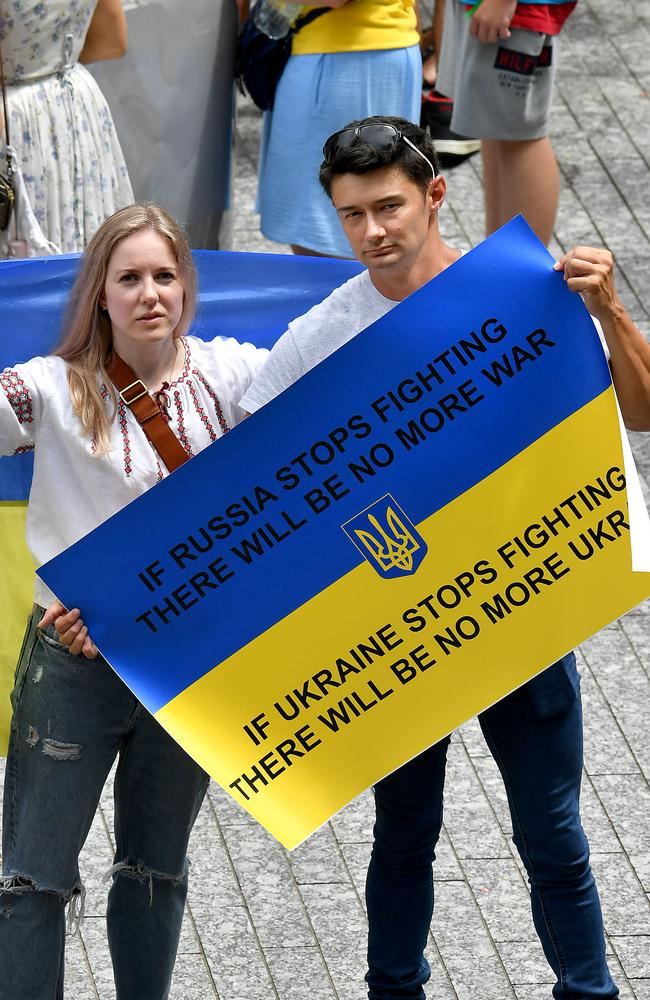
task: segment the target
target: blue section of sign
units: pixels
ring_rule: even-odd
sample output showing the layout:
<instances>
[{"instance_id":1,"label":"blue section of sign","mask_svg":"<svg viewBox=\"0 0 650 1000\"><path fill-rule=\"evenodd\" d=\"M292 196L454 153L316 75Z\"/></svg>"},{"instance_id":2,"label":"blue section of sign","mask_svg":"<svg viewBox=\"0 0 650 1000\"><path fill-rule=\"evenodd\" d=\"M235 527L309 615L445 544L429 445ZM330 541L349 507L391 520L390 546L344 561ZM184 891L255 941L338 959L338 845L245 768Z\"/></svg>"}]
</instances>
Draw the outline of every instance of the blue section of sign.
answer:
<instances>
[{"instance_id":1,"label":"blue section of sign","mask_svg":"<svg viewBox=\"0 0 650 1000\"><path fill-rule=\"evenodd\" d=\"M415 526L392 496L388 494L342 525L344 531L363 557L382 578L389 580L398 579L416 572L427 553L427 545Z\"/></svg>"},{"instance_id":2,"label":"blue section of sign","mask_svg":"<svg viewBox=\"0 0 650 1000\"><path fill-rule=\"evenodd\" d=\"M399 501L415 524L453 500L609 387L609 371L594 326L578 296L569 292L548 253L521 218L503 228L322 363L283 394L41 570L40 575L67 606L81 606L92 636L118 672L153 712L223 660L359 564L361 559L340 526L399 484ZM187 632L203 637L195 659L188 663L184 653Z\"/></svg>"}]
</instances>

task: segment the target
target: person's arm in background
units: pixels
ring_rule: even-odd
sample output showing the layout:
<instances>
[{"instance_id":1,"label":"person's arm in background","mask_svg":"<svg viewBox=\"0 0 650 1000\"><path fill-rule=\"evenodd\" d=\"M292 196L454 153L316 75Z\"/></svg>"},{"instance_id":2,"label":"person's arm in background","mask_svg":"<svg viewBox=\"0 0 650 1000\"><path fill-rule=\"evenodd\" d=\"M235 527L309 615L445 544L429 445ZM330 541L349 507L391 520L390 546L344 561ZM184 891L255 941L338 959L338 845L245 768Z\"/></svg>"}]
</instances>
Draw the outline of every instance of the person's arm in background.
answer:
<instances>
[{"instance_id":1,"label":"person's arm in background","mask_svg":"<svg viewBox=\"0 0 650 1000\"><path fill-rule=\"evenodd\" d=\"M627 312L619 297L614 284L613 257L609 251L585 246L576 246L556 262L555 269L563 271L569 289L581 294L589 311L601 324L610 354L610 365L613 381L626 427L633 431L650 431L650 346Z\"/></svg>"},{"instance_id":2,"label":"person's arm in background","mask_svg":"<svg viewBox=\"0 0 650 1000\"><path fill-rule=\"evenodd\" d=\"M90 23L79 59L80 63L92 63L105 60L121 58L127 52L127 24L121 0L98 0Z\"/></svg>"},{"instance_id":3,"label":"person's arm in background","mask_svg":"<svg viewBox=\"0 0 650 1000\"><path fill-rule=\"evenodd\" d=\"M483 0L471 16L469 31L483 44L495 44L498 40L509 38L511 34L509 26L514 16L518 0Z\"/></svg>"}]
</instances>

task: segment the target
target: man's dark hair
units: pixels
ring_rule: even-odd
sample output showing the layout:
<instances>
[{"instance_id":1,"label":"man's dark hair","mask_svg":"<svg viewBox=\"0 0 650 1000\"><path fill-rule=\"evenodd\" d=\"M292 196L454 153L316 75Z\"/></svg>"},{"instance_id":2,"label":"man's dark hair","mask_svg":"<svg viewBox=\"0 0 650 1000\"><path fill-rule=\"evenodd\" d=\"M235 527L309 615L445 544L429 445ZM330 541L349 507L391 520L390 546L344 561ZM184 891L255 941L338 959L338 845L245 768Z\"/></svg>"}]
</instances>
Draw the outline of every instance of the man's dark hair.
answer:
<instances>
[{"instance_id":1,"label":"man's dark hair","mask_svg":"<svg viewBox=\"0 0 650 1000\"><path fill-rule=\"evenodd\" d=\"M327 195L331 197L332 178L345 173L363 174L382 167L395 165L425 193L432 178L431 170L425 161L412 150L407 143L400 139L391 149L377 150L358 136L351 145L335 153L330 162L321 164L319 175L320 182ZM353 128L369 124L389 124L394 126L416 146L432 164L437 174L440 170L434 145L427 131L403 118L392 116L373 116L363 119L350 122L345 128Z\"/></svg>"}]
</instances>

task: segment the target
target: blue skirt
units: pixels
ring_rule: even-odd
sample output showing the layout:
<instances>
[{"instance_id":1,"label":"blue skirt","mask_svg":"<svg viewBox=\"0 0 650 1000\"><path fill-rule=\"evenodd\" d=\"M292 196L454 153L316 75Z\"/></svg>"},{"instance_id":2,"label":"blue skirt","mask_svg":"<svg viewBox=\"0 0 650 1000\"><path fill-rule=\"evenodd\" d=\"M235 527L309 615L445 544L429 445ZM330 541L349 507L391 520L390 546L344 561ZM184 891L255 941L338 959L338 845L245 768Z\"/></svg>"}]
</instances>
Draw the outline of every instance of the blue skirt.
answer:
<instances>
[{"instance_id":1,"label":"blue skirt","mask_svg":"<svg viewBox=\"0 0 650 1000\"><path fill-rule=\"evenodd\" d=\"M419 123L421 96L421 59L419 46L398 49L291 56L277 88L274 110L266 113L260 155L257 209L261 214L261 231L268 238L277 242L298 245L329 255L351 257L351 250L331 203L320 187L318 173L322 158L322 147L327 137L351 121L373 115L401 116L415 123Z\"/></svg>"}]
</instances>

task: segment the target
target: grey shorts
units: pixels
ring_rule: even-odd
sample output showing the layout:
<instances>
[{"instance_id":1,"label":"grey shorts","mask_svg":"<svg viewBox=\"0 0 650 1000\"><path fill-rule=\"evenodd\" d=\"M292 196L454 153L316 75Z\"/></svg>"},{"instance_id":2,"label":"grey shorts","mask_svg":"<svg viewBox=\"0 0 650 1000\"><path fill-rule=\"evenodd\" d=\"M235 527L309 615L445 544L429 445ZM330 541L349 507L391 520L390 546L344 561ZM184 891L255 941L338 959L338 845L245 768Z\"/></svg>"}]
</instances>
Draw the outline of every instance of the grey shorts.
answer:
<instances>
[{"instance_id":1,"label":"grey shorts","mask_svg":"<svg viewBox=\"0 0 650 1000\"><path fill-rule=\"evenodd\" d=\"M557 37L521 29L513 29L510 38L486 46L469 33L469 21L459 0L447 0L446 6L442 50L438 67L437 90L455 100L451 127L454 132L467 137L503 140L529 140L546 136L548 129L557 56Z\"/></svg>"}]
</instances>

